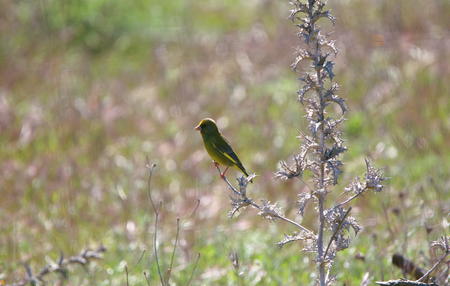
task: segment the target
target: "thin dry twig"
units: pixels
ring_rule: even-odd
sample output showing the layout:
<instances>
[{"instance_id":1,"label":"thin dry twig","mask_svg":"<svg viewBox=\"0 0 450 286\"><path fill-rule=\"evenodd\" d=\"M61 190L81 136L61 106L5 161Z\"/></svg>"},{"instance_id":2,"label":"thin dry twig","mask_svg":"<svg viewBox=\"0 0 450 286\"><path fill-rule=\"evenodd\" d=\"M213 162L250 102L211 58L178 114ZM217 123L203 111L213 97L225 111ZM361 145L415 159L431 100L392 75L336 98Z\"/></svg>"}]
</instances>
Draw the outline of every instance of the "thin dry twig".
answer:
<instances>
[{"instance_id":1,"label":"thin dry twig","mask_svg":"<svg viewBox=\"0 0 450 286\"><path fill-rule=\"evenodd\" d=\"M169 283L170 277L172 272L174 260L176 250L178 243L180 228L180 218L177 218L177 222L176 235L172 253L170 261L169 268L167 269L167 273L166 282Z\"/></svg>"},{"instance_id":2,"label":"thin dry twig","mask_svg":"<svg viewBox=\"0 0 450 286\"><path fill-rule=\"evenodd\" d=\"M157 267L159 279L162 286L165 286L164 278L162 274L161 269L158 252L157 246L158 224L159 216L159 212L162 206L162 201L160 201L158 207L155 204L153 199L151 195L151 184L153 172L156 167L156 164L150 162L148 157L146 157L146 166L149 171L148 175L147 186L147 193L149 201L152 207L153 211L155 215L154 231L153 240L153 250Z\"/></svg>"},{"instance_id":3,"label":"thin dry twig","mask_svg":"<svg viewBox=\"0 0 450 286\"><path fill-rule=\"evenodd\" d=\"M147 272L144 271L143 274L146 280L147 285L150 286L151 286L149 277L147 273Z\"/></svg>"},{"instance_id":4,"label":"thin dry twig","mask_svg":"<svg viewBox=\"0 0 450 286\"><path fill-rule=\"evenodd\" d=\"M195 272L198 265L199 260L201 255L199 254L201 253L198 253L193 269L187 284L185 285L188 286L191 284L191 283L193 279L194 275Z\"/></svg>"},{"instance_id":5,"label":"thin dry twig","mask_svg":"<svg viewBox=\"0 0 450 286\"><path fill-rule=\"evenodd\" d=\"M364 193L368 188L366 186L362 191L350 197L344 201L335 205L333 208L336 209L343 206L344 205L350 202L358 197Z\"/></svg>"},{"instance_id":6,"label":"thin dry twig","mask_svg":"<svg viewBox=\"0 0 450 286\"><path fill-rule=\"evenodd\" d=\"M177 217L176 235L170 259L168 268L166 269L165 276L163 276L162 268L160 258L158 252L158 229L160 214L162 207L162 201L159 202L158 206L156 206L153 199L151 195L151 180L154 169L156 166L155 164L151 164L147 158L146 166L149 170L147 185L147 192L149 201L153 211L155 215L154 230L153 241L153 251L157 267L158 274L161 285L164 286L170 285L170 280L172 273L174 263L175 259L176 250L178 246L181 226L179 217ZM196 204L189 216L194 215L198 208L200 204L200 200L198 198ZM148 285L150 285L149 277L145 271L144 273L145 277ZM144 255L145 249L139 259L138 264ZM191 274L191 280L193 277L194 273Z\"/></svg>"},{"instance_id":7,"label":"thin dry twig","mask_svg":"<svg viewBox=\"0 0 450 286\"><path fill-rule=\"evenodd\" d=\"M197 211L200 205L200 199L197 199L196 202L196 204L194 208L189 216L190 217L194 216L194 215Z\"/></svg>"},{"instance_id":8,"label":"thin dry twig","mask_svg":"<svg viewBox=\"0 0 450 286\"><path fill-rule=\"evenodd\" d=\"M150 202L154 212L156 212L157 211L156 206L153 199L151 195L151 184L153 172L156 167L156 164L150 162L148 157L146 157L146 168L148 169L148 173L147 188L147 192L148 198Z\"/></svg>"},{"instance_id":9,"label":"thin dry twig","mask_svg":"<svg viewBox=\"0 0 450 286\"><path fill-rule=\"evenodd\" d=\"M159 206L156 210L155 208L155 222L154 227L153 246L154 254L157 266L158 273L160 280L162 286L165 286L164 278L163 277L161 270L158 253L157 246L157 237L158 227L159 211L162 205L162 201L161 203L160 201Z\"/></svg>"},{"instance_id":10,"label":"thin dry twig","mask_svg":"<svg viewBox=\"0 0 450 286\"><path fill-rule=\"evenodd\" d=\"M141 263L139 262L141 262L143 257L144 257L146 250L147 249L144 249L141 254L135 265L135 266L139 264Z\"/></svg>"}]
</instances>

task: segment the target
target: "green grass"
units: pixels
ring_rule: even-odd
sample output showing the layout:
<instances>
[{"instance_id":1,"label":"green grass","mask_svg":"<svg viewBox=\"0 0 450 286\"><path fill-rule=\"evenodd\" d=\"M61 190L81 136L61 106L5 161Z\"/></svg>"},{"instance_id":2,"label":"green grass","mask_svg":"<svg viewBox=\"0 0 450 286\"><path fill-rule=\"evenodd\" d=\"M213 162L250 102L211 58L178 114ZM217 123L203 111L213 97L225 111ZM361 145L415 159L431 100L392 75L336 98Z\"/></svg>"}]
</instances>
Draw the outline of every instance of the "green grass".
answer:
<instances>
[{"instance_id":1,"label":"green grass","mask_svg":"<svg viewBox=\"0 0 450 286\"><path fill-rule=\"evenodd\" d=\"M24 276L23 262L27 260L36 271L61 251L68 255L76 254L85 247L103 244L109 249L104 258L88 268L88 272L76 267L70 271L68 285L125 285L124 267L128 264L130 285L146 285L143 271L149 274L152 286L159 283L153 250L154 218L146 194L146 156L158 165L153 177L152 193L156 201L164 201L159 231L159 249L164 268L168 265L175 233L175 218L180 216L183 224L172 277L173 285L186 285L198 252L201 256L191 285L308 285L313 281L314 265L311 257L301 251L301 245L290 245L280 250L275 244L293 229L279 224L266 224L251 208L232 220L227 217L229 207L227 191L211 166L193 126L206 115L218 119L246 166L260 176L249 189L251 197L279 200L290 216L295 218L295 200L302 183L274 181L273 176L277 163L297 151L299 130L306 130L303 110L296 100L297 80L288 68L297 42L294 28L286 18L289 8L286 3L247 1L134 1L130 2L90 1L48 1L3 3L0 14L0 58L0 170L0 278L10 282ZM448 211L450 154L447 144L450 140L448 66L449 51L445 44L450 8L444 1L381 1L355 0L330 3L337 18L335 38L340 49L335 70L341 90L350 108L344 130L349 150L345 155L345 173L338 190L355 175L362 175L365 156L373 158L377 166L384 166L389 179L385 193L365 196L355 204L353 213L366 229L356 237L350 249L340 253L335 269L338 280L347 285L357 285L367 271L374 280L401 277L401 272L389 264L393 252L401 252L426 268L429 241L443 235ZM241 276L237 275L228 257L231 251L239 253ZM313 229L314 217L308 213L302 221ZM201 202L196 214L190 216L198 198ZM365 261L354 259L357 253L364 255ZM432 232L426 235L425 226L432 227Z\"/></svg>"}]
</instances>

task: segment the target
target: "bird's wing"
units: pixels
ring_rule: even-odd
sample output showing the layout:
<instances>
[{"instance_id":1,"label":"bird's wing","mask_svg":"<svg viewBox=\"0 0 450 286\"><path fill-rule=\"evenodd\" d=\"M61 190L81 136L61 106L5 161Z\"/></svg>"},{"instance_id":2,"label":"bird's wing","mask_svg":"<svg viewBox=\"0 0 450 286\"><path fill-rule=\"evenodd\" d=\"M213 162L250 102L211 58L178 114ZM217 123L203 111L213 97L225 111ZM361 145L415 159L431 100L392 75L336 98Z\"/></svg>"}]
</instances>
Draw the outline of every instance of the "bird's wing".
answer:
<instances>
[{"instance_id":1,"label":"bird's wing","mask_svg":"<svg viewBox=\"0 0 450 286\"><path fill-rule=\"evenodd\" d=\"M242 166L242 164L230 145L225 138L221 135L218 138L212 142L214 147L222 154L230 160L235 164L239 166Z\"/></svg>"}]
</instances>

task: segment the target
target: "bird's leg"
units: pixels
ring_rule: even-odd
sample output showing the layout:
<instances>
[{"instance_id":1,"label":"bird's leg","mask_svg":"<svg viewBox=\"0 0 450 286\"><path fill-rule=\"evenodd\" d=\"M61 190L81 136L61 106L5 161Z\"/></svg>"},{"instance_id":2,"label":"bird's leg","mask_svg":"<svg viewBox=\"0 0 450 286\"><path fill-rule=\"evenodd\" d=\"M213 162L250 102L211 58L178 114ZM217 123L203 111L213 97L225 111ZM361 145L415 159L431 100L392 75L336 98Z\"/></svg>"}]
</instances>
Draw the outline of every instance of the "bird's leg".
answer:
<instances>
[{"instance_id":1,"label":"bird's leg","mask_svg":"<svg viewBox=\"0 0 450 286\"><path fill-rule=\"evenodd\" d=\"M213 161L214 166L216 167L219 173L220 175L221 173L221 169L220 171L219 163L218 163L215 161Z\"/></svg>"},{"instance_id":2,"label":"bird's leg","mask_svg":"<svg viewBox=\"0 0 450 286\"><path fill-rule=\"evenodd\" d=\"M222 171L224 172L219 175L224 179L225 178L225 174L226 172L229 168L229 166L228 165L224 171Z\"/></svg>"},{"instance_id":3,"label":"bird's leg","mask_svg":"<svg viewBox=\"0 0 450 286\"><path fill-rule=\"evenodd\" d=\"M222 173L219 166L219 165L220 164L215 161L213 161L213 163L219 172L221 178L224 179L225 179L225 174L229 168L229 166L227 166L225 170Z\"/></svg>"}]
</instances>

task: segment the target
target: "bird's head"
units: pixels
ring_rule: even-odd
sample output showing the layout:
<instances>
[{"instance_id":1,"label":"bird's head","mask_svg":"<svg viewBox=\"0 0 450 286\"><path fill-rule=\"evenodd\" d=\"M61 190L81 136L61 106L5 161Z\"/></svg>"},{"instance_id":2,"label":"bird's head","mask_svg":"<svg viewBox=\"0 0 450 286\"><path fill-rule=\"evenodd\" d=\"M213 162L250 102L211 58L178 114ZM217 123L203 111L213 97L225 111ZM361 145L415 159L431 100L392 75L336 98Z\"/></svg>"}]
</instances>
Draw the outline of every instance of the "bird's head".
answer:
<instances>
[{"instance_id":1,"label":"bird's head","mask_svg":"<svg viewBox=\"0 0 450 286\"><path fill-rule=\"evenodd\" d=\"M218 130L217 126L214 120L209 118L204 118L206 119L201 120L197 126L194 128L204 134L207 133L213 132L217 132Z\"/></svg>"}]
</instances>

